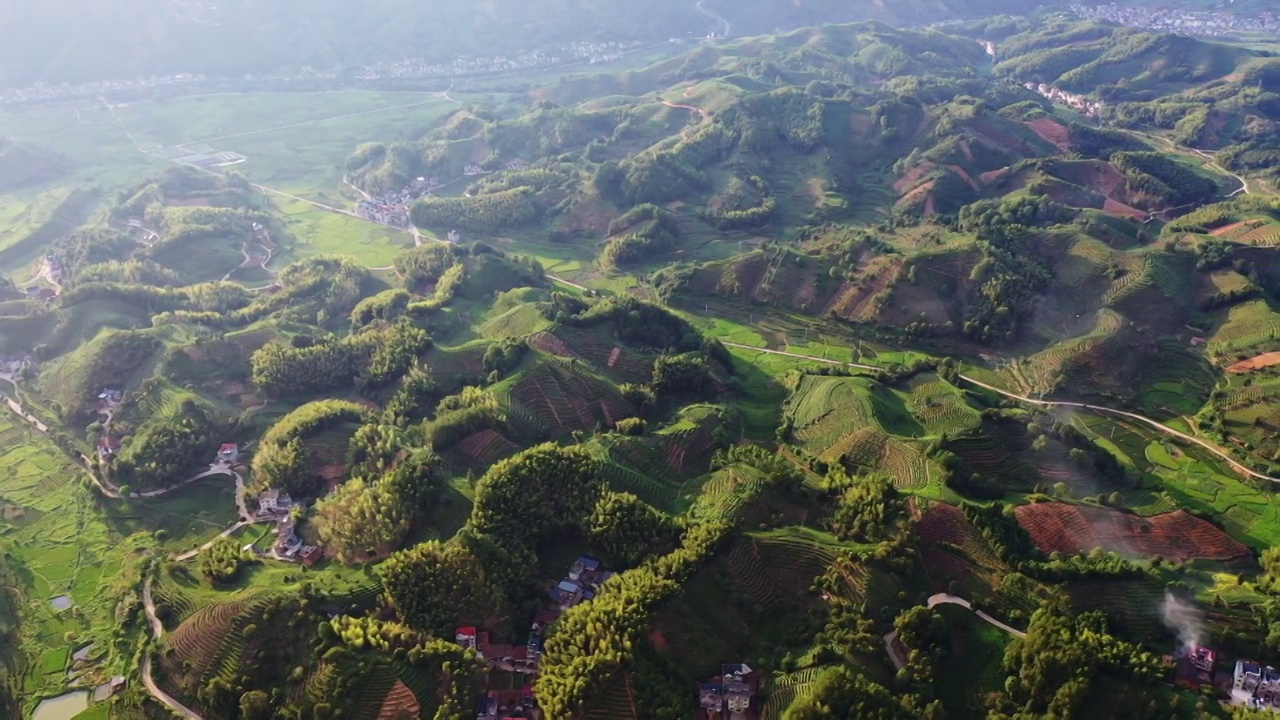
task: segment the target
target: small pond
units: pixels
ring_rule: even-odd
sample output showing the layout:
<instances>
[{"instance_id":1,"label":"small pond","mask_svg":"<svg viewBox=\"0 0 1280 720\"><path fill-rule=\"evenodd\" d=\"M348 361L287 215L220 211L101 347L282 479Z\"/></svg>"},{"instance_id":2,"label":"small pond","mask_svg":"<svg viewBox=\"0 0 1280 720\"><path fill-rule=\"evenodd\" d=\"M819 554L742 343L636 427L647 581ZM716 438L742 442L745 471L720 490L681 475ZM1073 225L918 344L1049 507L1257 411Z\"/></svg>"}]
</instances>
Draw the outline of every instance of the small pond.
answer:
<instances>
[{"instance_id":1,"label":"small pond","mask_svg":"<svg viewBox=\"0 0 1280 720\"><path fill-rule=\"evenodd\" d=\"M67 677L70 678L85 670L90 661L90 657L94 648L94 643L90 643L77 650L72 654L72 660L66 672Z\"/></svg>"},{"instance_id":2,"label":"small pond","mask_svg":"<svg viewBox=\"0 0 1280 720\"><path fill-rule=\"evenodd\" d=\"M89 691L76 691L42 701L36 708L31 720L69 720L87 709L89 705Z\"/></svg>"},{"instance_id":3,"label":"small pond","mask_svg":"<svg viewBox=\"0 0 1280 720\"><path fill-rule=\"evenodd\" d=\"M71 608L73 605L73 601L69 595L61 595L51 599L51 604L56 611L61 612Z\"/></svg>"}]
</instances>

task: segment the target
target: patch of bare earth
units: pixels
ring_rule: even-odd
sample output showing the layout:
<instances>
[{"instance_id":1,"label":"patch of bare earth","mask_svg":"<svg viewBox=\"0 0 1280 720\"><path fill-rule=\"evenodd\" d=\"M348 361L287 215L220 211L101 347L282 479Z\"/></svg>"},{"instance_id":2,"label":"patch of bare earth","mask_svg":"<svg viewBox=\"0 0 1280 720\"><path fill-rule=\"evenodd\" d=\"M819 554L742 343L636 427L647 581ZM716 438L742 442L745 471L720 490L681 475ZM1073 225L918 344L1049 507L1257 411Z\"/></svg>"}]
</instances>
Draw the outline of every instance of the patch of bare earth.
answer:
<instances>
[{"instance_id":1,"label":"patch of bare earth","mask_svg":"<svg viewBox=\"0 0 1280 720\"><path fill-rule=\"evenodd\" d=\"M1017 522L1025 529L1037 547L1044 552L1082 553L1097 547L1129 556L1157 556L1175 562L1184 562L1189 559L1234 560L1251 556L1250 550L1210 523L1180 510L1144 518L1108 509L1055 503L1041 503L1018 506L1015 511Z\"/></svg>"},{"instance_id":2,"label":"patch of bare earth","mask_svg":"<svg viewBox=\"0 0 1280 720\"><path fill-rule=\"evenodd\" d=\"M571 233L580 232L603 235L607 233L609 225L618 215L615 209L608 203L598 198L591 198L573 204L567 213L559 229L563 232Z\"/></svg>"},{"instance_id":3,"label":"patch of bare earth","mask_svg":"<svg viewBox=\"0 0 1280 720\"><path fill-rule=\"evenodd\" d=\"M911 189L924 175L933 170L936 166L933 162L926 160L911 169L901 178L893 183L893 187L894 191L901 195Z\"/></svg>"},{"instance_id":4,"label":"patch of bare earth","mask_svg":"<svg viewBox=\"0 0 1280 720\"><path fill-rule=\"evenodd\" d=\"M960 177L975 191L979 191L982 189L979 185L970 175L965 169L957 165L949 165L945 166Z\"/></svg>"},{"instance_id":5,"label":"patch of bare earth","mask_svg":"<svg viewBox=\"0 0 1280 720\"><path fill-rule=\"evenodd\" d=\"M421 713L421 706L415 695L402 680L397 679L384 700L377 716L377 720L401 720L407 718L418 718Z\"/></svg>"},{"instance_id":6,"label":"patch of bare earth","mask_svg":"<svg viewBox=\"0 0 1280 720\"><path fill-rule=\"evenodd\" d=\"M1229 235L1236 231L1250 230L1265 224L1265 220L1257 218L1248 220L1238 222L1212 230L1210 234L1219 237Z\"/></svg>"},{"instance_id":7,"label":"patch of bare earth","mask_svg":"<svg viewBox=\"0 0 1280 720\"><path fill-rule=\"evenodd\" d=\"M902 264L900 260L891 260L886 258L872 265L862 276L862 282L856 285L849 282L842 283L830 305L823 314L835 312L838 317L850 320L870 318L874 311L872 304L874 298L889 287L898 273Z\"/></svg>"},{"instance_id":8,"label":"patch of bare earth","mask_svg":"<svg viewBox=\"0 0 1280 720\"><path fill-rule=\"evenodd\" d=\"M1136 219L1144 219L1147 213L1108 197L1104 200L1103 211L1108 214L1119 217L1126 217Z\"/></svg>"},{"instance_id":9,"label":"patch of bare earth","mask_svg":"<svg viewBox=\"0 0 1280 720\"><path fill-rule=\"evenodd\" d=\"M899 201L899 204L913 202L917 200L921 197L931 193L935 185L935 181L929 181L918 186L914 189L902 196Z\"/></svg>"},{"instance_id":10,"label":"patch of bare earth","mask_svg":"<svg viewBox=\"0 0 1280 720\"><path fill-rule=\"evenodd\" d=\"M1280 352L1268 352L1234 364L1226 368L1226 372L1237 373L1245 373L1276 365L1280 365Z\"/></svg>"},{"instance_id":11,"label":"patch of bare earth","mask_svg":"<svg viewBox=\"0 0 1280 720\"><path fill-rule=\"evenodd\" d=\"M989 171L981 174L979 178L984 185L990 185L1005 175L1010 171L1009 167L1004 167L996 170Z\"/></svg>"},{"instance_id":12,"label":"patch of bare earth","mask_svg":"<svg viewBox=\"0 0 1280 720\"><path fill-rule=\"evenodd\" d=\"M1043 117L1025 123L1030 129L1046 141L1063 150L1069 149L1071 145L1069 129L1051 118Z\"/></svg>"}]
</instances>

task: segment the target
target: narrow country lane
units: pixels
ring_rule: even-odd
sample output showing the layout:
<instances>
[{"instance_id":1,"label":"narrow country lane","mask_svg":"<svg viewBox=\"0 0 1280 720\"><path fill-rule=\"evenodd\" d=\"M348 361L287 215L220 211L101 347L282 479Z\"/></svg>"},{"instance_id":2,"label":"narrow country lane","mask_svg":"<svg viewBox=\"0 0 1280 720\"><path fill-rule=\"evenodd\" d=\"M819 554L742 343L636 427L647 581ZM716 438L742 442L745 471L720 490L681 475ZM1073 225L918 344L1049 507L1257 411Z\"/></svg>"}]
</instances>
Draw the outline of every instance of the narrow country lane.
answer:
<instances>
[{"instance_id":1,"label":"narrow country lane","mask_svg":"<svg viewBox=\"0 0 1280 720\"><path fill-rule=\"evenodd\" d=\"M944 593L939 593L928 598L927 607L931 609L942 604L952 604L960 606L975 613L979 618L991 625L1017 638L1026 638L1026 633L1018 630L992 617L983 611L974 609L969 601L961 597Z\"/></svg>"},{"instance_id":2,"label":"narrow country lane","mask_svg":"<svg viewBox=\"0 0 1280 720\"><path fill-rule=\"evenodd\" d=\"M1079 402L1039 400L1016 394L987 384L961 374L960 379L977 386L1016 400L1030 404L1042 406L1077 408L1124 417L1144 423L1166 434L1197 445L1222 459L1238 472L1247 476L1280 484L1280 480L1248 468L1212 443L1179 431L1155 420L1134 413Z\"/></svg>"},{"instance_id":3,"label":"narrow country lane","mask_svg":"<svg viewBox=\"0 0 1280 720\"><path fill-rule=\"evenodd\" d=\"M1177 430L1160 422L1138 414L1106 407L1077 402L1040 400L1016 394L960 374L959 379L979 387L1018 401L1038 406L1075 408L1124 417L1141 422L1163 433L1201 447L1228 463L1235 471L1249 477L1280 484L1280 479L1250 469L1213 443ZM734 348L843 366L871 370L881 369L873 366L845 362L721 341L724 346Z\"/></svg>"},{"instance_id":4,"label":"narrow country lane","mask_svg":"<svg viewBox=\"0 0 1280 720\"><path fill-rule=\"evenodd\" d=\"M140 672L143 685L152 697L185 720L204 720L201 716L162 690L155 681L152 674L151 659L151 652L145 652L141 666ZM142 595L144 608L153 637L157 644L162 638L164 634L163 625L157 616L151 590L152 582L152 577L150 573L144 582Z\"/></svg>"}]
</instances>

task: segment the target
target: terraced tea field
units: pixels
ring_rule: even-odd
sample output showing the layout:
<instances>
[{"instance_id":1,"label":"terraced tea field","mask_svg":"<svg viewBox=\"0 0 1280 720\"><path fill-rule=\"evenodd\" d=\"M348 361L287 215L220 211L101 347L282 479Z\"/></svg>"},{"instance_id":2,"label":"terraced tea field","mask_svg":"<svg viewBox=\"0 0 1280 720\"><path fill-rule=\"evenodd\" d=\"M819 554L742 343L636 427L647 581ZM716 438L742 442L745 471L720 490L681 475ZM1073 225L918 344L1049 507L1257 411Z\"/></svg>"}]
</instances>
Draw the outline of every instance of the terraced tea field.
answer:
<instances>
[{"instance_id":1,"label":"terraced tea field","mask_svg":"<svg viewBox=\"0 0 1280 720\"><path fill-rule=\"evenodd\" d=\"M769 679L762 688L762 694L766 698L761 710L761 720L781 720L787 708L798 699L809 694L821 671L819 667L804 670Z\"/></svg>"},{"instance_id":2,"label":"terraced tea field","mask_svg":"<svg viewBox=\"0 0 1280 720\"><path fill-rule=\"evenodd\" d=\"M575 430L592 430L597 426L610 427L618 420L633 416L634 411L613 386L586 373L584 368L573 369L557 362L543 362L521 375L501 399L513 423L523 426L527 434L555 437L567 435Z\"/></svg>"},{"instance_id":3,"label":"terraced tea field","mask_svg":"<svg viewBox=\"0 0 1280 720\"><path fill-rule=\"evenodd\" d=\"M1219 364L1230 364L1254 355L1260 346L1268 346L1280 339L1280 311L1265 300L1259 299L1244 302L1231 307L1221 315L1215 330L1208 336L1207 350Z\"/></svg>"},{"instance_id":4,"label":"terraced tea field","mask_svg":"<svg viewBox=\"0 0 1280 720\"><path fill-rule=\"evenodd\" d=\"M912 380L910 384L909 405L913 415L922 424L927 435L938 435L944 433L953 435L975 427L980 423L980 415L976 409L969 405L959 389L933 375L922 375Z\"/></svg>"}]
</instances>

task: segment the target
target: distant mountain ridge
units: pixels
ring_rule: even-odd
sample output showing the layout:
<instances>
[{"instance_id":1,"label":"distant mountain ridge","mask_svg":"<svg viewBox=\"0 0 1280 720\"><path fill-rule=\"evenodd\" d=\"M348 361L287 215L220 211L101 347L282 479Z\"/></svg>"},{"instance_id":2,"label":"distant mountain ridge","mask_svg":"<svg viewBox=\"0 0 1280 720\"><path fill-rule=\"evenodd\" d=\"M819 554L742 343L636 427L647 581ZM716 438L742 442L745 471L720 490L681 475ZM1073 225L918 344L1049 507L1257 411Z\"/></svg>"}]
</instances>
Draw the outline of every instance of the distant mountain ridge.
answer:
<instances>
[{"instance_id":1,"label":"distant mountain ridge","mask_svg":"<svg viewBox=\"0 0 1280 720\"><path fill-rule=\"evenodd\" d=\"M131 78L139 74L200 73L231 76L311 66L319 68L412 57L445 60L461 55L488 56L559 47L575 41L656 41L725 32L738 36L825 23L874 19L902 25L918 25L950 19L974 18L1009 11L1001 0L904 0L888 3L877 0L744 0L736 3L725 0L655 0L640 4L614 0L440 0L432 3L386 0L352 3L335 0L228 0L218 3L165 0L122 0L108 4L52 0L9 13L0 28L0 86Z\"/></svg>"}]
</instances>

